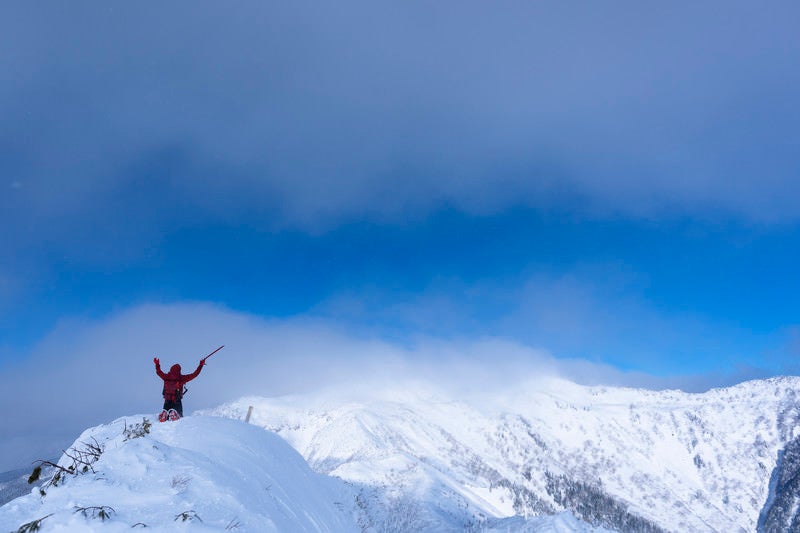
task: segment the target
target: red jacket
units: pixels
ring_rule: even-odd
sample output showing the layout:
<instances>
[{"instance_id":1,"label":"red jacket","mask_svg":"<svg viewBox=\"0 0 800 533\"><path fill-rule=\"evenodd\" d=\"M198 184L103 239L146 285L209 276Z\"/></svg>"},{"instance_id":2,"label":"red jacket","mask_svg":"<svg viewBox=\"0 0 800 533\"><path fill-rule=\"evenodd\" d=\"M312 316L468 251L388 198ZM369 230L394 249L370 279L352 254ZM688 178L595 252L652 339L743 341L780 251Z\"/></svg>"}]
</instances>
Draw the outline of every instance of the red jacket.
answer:
<instances>
[{"instance_id":1,"label":"red jacket","mask_svg":"<svg viewBox=\"0 0 800 533\"><path fill-rule=\"evenodd\" d=\"M175 364L171 367L169 372L165 373L161 371L160 363L156 362L156 373L164 382L164 387L162 393L166 401L177 401L182 399L184 385L199 375L202 369L203 364L201 363L193 373L185 375L181 374L181 368L179 364Z\"/></svg>"}]
</instances>

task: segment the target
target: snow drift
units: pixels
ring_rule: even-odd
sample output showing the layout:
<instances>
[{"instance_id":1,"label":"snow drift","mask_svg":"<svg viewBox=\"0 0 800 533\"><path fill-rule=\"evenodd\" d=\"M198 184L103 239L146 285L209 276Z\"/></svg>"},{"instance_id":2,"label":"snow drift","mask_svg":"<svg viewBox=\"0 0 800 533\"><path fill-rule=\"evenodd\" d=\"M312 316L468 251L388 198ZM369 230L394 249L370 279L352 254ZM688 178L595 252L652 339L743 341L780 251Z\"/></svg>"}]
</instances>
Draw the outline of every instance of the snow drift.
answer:
<instances>
[{"instance_id":1,"label":"snow drift","mask_svg":"<svg viewBox=\"0 0 800 533\"><path fill-rule=\"evenodd\" d=\"M142 426L143 416L121 418L109 424L86 430L68 452L73 456L87 445L102 447L102 454L84 473L82 464L74 475L66 475L54 486L45 487L46 496L39 494L40 483L27 495L12 501L0 508L0 531L17 531L22 525L43 518L40 531L130 531L132 527L155 531L222 531L229 530L266 532L305 531L339 532L358 531L348 503L354 500L352 488L337 479L314 473L300 455L279 437L262 429L233 420L211 417L192 416L173 423L153 424L146 435L125 438L124 430ZM69 467L73 461L65 454L58 463L63 468Z\"/></svg>"}]
</instances>

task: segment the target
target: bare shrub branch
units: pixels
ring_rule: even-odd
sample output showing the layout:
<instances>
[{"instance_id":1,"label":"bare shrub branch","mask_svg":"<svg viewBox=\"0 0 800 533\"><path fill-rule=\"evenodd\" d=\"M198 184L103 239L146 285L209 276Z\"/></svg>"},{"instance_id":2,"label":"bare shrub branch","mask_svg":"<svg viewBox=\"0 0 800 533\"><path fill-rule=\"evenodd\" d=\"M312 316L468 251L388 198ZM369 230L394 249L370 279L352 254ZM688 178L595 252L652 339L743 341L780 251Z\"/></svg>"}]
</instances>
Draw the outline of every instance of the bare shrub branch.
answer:
<instances>
[{"instance_id":1,"label":"bare shrub branch","mask_svg":"<svg viewBox=\"0 0 800 533\"><path fill-rule=\"evenodd\" d=\"M80 512L85 517L94 519L99 518L103 521L111 518L115 511L111 506L89 506L87 507L76 507L74 512L76 513Z\"/></svg>"}]
</instances>

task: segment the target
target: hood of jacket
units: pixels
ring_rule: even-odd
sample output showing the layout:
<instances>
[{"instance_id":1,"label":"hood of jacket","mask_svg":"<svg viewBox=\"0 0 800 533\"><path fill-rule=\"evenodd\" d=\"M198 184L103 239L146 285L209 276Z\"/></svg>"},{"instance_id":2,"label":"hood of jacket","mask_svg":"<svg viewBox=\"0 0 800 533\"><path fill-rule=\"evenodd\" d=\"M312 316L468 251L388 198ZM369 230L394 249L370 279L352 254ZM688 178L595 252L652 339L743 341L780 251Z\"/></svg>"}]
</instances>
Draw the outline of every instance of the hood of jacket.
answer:
<instances>
[{"instance_id":1,"label":"hood of jacket","mask_svg":"<svg viewBox=\"0 0 800 533\"><path fill-rule=\"evenodd\" d=\"M172 378L176 378L180 377L181 373L181 366L178 364L173 364L168 373L168 376Z\"/></svg>"}]
</instances>

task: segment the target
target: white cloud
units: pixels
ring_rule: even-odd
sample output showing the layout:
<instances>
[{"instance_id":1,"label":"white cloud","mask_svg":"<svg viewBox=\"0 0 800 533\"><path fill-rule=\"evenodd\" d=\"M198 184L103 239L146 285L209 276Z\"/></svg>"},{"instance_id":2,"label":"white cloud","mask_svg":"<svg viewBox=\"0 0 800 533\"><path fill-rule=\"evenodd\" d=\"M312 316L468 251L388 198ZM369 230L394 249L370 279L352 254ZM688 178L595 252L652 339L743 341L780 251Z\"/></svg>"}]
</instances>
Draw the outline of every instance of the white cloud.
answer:
<instances>
[{"instance_id":1,"label":"white cloud","mask_svg":"<svg viewBox=\"0 0 800 533\"><path fill-rule=\"evenodd\" d=\"M0 434L0 470L24 466L27 462L56 452L82 428L126 414L157 412L161 406L161 384L153 369L152 356L159 356L165 366L177 362L190 372L202 356L221 343L227 347L213 357L198 379L192 382L184 404L187 412L252 394L268 396L307 391L348 382L371 383L407 378L426 379L468 388L503 383L510 375L519 376L524 368L534 367L536 374L559 371L557 362L546 354L511 343L493 340L460 343L425 341L410 349L372 338L359 338L344 333L331 323L301 318L283 321L264 320L208 305L195 304L166 306L146 305L130 309L103 321L65 320L21 362L4 366L0 380L0 403L9 407Z\"/></svg>"},{"instance_id":2,"label":"white cloud","mask_svg":"<svg viewBox=\"0 0 800 533\"><path fill-rule=\"evenodd\" d=\"M7 363L0 375L0 404L8 407L0 433L0 471L23 466L29 461L56 453L83 428L127 414L154 413L161 409L161 382L154 373L152 357L159 356L164 366L179 362L187 372L193 369L201 357L222 343L227 346L212 358L197 380L191 383L184 403L187 413L248 395L271 396L304 392L348 383L370 388L410 380L430 381L457 394L506 388L512 382L557 375L585 383L674 386L679 380L659 379L642 374L623 373L613 367L579 359L561 359L510 340L488 337L449 339L422 337L410 343L392 343L374 336L354 335L335 321L300 317L286 320L267 320L205 304L140 305L100 321L65 320L30 353L13 364Z\"/></svg>"}]
</instances>

